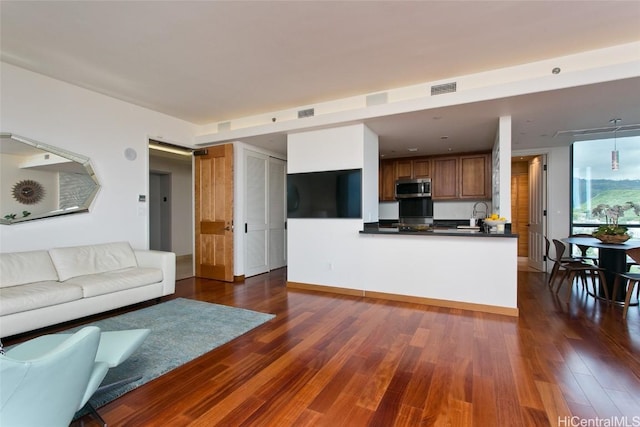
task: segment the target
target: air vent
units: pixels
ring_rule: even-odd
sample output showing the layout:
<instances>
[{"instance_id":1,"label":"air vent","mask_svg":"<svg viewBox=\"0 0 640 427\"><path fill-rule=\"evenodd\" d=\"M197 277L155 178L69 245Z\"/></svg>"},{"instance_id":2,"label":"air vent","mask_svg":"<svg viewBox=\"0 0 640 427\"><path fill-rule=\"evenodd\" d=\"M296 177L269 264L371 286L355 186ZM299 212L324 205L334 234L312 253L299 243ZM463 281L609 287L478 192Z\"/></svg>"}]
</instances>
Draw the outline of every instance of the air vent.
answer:
<instances>
[{"instance_id":1,"label":"air vent","mask_svg":"<svg viewBox=\"0 0 640 427\"><path fill-rule=\"evenodd\" d=\"M432 96L437 95L448 93L456 92L457 88L457 83L455 82L451 82L453 83L448 83L439 85L431 86L431 94Z\"/></svg>"},{"instance_id":2,"label":"air vent","mask_svg":"<svg viewBox=\"0 0 640 427\"><path fill-rule=\"evenodd\" d=\"M366 100L366 106L368 107L376 105L386 104L388 101L388 94L385 92L382 93L367 95Z\"/></svg>"},{"instance_id":3,"label":"air vent","mask_svg":"<svg viewBox=\"0 0 640 427\"><path fill-rule=\"evenodd\" d=\"M309 109L301 110L298 111L298 118L302 118L315 116L314 115L314 109L312 108Z\"/></svg>"},{"instance_id":4,"label":"air vent","mask_svg":"<svg viewBox=\"0 0 640 427\"><path fill-rule=\"evenodd\" d=\"M624 132L635 131L640 130L640 124L629 124L631 125L611 126L607 127L586 129L570 130L557 131L554 137L565 135L581 136L599 134L618 132Z\"/></svg>"},{"instance_id":5,"label":"air vent","mask_svg":"<svg viewBox=\"0 0 640 427\"><path fill-rule=\"evenodd\" d=\"M229 131L231 127L231 125L229 121L225 122L219 123L217 127L219 133L220 132Z\"/></svg>"}]
</instances>

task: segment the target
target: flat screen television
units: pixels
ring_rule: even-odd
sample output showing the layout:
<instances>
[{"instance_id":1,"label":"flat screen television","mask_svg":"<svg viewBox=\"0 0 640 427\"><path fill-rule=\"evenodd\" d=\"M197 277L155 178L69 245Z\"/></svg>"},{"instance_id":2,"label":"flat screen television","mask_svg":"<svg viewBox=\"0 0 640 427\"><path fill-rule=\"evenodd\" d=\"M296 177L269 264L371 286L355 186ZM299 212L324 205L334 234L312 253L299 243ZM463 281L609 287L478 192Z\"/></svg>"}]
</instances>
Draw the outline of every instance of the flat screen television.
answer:
<instances>
[{"instance_id":1,"label":"flat screen television","mask_svg":"<svg viewBox=\"0 0 640 427\"><path fill-rule=\"evenodd\" d=\"M362 169L351 169L316 172L287 174L287 218L362 218Z\"/></svg>"}]
</instances>

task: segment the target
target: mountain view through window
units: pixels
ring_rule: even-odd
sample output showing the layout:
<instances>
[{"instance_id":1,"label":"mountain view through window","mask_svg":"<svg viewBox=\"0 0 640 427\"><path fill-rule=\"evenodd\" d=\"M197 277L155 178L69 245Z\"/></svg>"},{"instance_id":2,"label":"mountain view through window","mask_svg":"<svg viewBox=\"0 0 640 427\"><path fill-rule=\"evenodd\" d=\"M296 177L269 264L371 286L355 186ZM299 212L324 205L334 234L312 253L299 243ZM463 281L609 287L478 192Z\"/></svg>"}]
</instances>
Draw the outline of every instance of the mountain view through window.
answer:
<instances>
[{"instance_id":1,"label":"mountain view through window","mask_svg":"<svg viewBox=\"0 0 640 427\"><path fill-rule=\"evenodd\" d=\"M640 238L640 136L622 137L575 142L572 147L572 216L571 220L572 234L583 233L592 233L598 225L611 223L616 212L619 213L618 224L629 228L629 234L636 238ZM618 159L617 170L613 167L612 151L618 151Z\"/></svg>"}]
</instances>

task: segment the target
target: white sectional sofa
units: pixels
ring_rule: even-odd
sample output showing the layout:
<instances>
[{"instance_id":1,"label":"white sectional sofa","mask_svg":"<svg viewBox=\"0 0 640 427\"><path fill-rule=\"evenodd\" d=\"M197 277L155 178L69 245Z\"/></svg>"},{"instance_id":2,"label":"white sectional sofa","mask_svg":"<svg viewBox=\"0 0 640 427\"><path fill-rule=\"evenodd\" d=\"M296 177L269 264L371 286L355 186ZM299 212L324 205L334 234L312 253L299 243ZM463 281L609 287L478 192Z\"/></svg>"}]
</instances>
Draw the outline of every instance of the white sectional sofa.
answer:
<instances>
[{"instance_id":1,"label":"white sectional sofa","mask_svg":"<svg viewBox=\"0 0 640 427\"><path fill-rule=\"evenodd\" d=\"M5 337L168 295L175 293L175 253L147 250L135 250L126 242L109 243L26 252L0 253L0 337Z\"/></svg>"}]
</instances>

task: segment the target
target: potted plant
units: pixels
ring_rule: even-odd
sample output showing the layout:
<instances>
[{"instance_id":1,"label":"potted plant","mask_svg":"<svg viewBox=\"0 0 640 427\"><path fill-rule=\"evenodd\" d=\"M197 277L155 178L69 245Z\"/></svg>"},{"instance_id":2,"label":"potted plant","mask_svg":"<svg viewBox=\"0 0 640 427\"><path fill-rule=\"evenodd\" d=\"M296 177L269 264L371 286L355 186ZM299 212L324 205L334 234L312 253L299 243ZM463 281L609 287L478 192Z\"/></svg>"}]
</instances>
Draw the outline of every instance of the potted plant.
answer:
<instances>
[{"instance_id":1,"label":"potted plant","mask_svg":"<svg viewBox=\"0 0 640 427\"><path fill-rule=\"evenodd\" d=\"M606 224L600 226L591 234L595 237L605 243L623 243L631 237L628 233L628 228L619 224L619 218L624 216L624 212L632 208L637 215L640 214L640 206L631 202L627 202L623 205L617 205L611 206L607 204L598 204L592 211L592 215L600 218L604 217Z\"/></svg>"}]
</instances>

